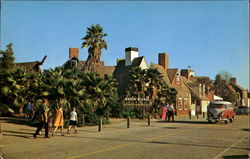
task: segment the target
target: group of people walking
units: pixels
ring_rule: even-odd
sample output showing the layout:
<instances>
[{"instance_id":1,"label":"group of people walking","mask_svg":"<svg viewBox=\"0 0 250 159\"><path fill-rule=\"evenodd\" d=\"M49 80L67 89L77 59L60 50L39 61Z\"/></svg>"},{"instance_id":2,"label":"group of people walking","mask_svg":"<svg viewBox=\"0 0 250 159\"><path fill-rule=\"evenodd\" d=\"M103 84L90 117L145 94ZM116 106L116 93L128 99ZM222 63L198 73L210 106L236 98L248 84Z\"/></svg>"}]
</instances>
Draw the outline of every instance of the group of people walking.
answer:
<instances>
[{"instance_id":1,"label":"group of people walking","mask_svg":"<svg viewBox=\"0 0 250 159\"><path fill-rule=\"evenodd\" d=\"M44 127L45 131L45 138L49 138L49 109L48 105L49 103L47 99L43 99L42 104L38 107L37 114L37 119L39 122L37 128L37 129L33 135L34 138L36 138L40 133L43 127ZM63 107L61 106L58 107L60 108L57 108L55 117L53 125L54 127L52 134L52 136L54 136L58 128L61 127L61 135L64 136L64 131L63 133L64 128L64 124ZM74 107L72 111L70 114L70 121L68 131L67 133L70 133L70 130L73 125L76 133L77 133L77 115L76 110Z\"/></svg>"},{"instance_id":2,"label":"group of people walking","mask_svg":"<svg viewBox=\"0 0 250 159\"><path fill-rule=\"evenodd\" d=\"M172 103L167 103L167 104L161 107L161 117L162 121L170 121L171 118L173 123L174 121L174 117L175 111L174 104Z\"/></svg>"}]
</instances>

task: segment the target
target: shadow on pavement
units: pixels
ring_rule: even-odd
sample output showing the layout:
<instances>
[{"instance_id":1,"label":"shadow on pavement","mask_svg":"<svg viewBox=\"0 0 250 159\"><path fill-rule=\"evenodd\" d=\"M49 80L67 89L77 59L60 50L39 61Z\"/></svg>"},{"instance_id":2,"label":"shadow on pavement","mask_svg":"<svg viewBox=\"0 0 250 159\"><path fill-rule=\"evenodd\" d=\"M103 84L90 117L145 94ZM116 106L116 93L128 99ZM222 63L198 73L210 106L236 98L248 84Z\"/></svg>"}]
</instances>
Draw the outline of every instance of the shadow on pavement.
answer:
<instances>
[{"instance_id":1,"label":"shadow on pavement","mask_svg":"<svg viewBox=\"0 0 250 159\"><path fill-rule=\"evenodd\" d=\"M0 122L3 123L11 123L23 125L29 125L30 121L26 120L28 119L20 118L11 117L8 117L4 118L0 118Z\"/></svg>"},{"instance_id":2,"label":"shadow on pavement","mask_svg":"<svg viewBox=\"0 0 250 159\"><path fill-rule=\"evenodd\" d=\"M206 121L175 121L175 123L180 123L193 124L211 124Z\"/></svg>"},{"instance_id":3,"label":"shadow on pavement","mask_svg":"<svg viewBox=\"0 0 250 159\"><path fill-rule=\"evenodd\" d=\"M208 147L215 148L223 148L225 149L229 147L226 146L203 144L184 143L176 142L177 143L173 142L164 142L152 141L148 141L132 140L120 139L104 138L96 138L90 137L74 136L65 136L63 137L74 138L81 138L100 141L101 140L108 141L112 141L127 142L138 143L155 144L159 144L172 145L189 146L205 147L210 148ZM235 147L230 148L233 149L238 149L245 150L249 150L249 148Z\"/></svg>"},{"instance_id":4,"label":"shadow on pavement","mask_svg":"<svg viewBox=\"0 0 250 159\"><path fill-rule=\"evenodd\" d=\"M30 131L34 132L34 129L19 129L21 130Z\"/></svg>"},{"instance_id":5,"label":"shadow on pavement","mask_svg":"<svg viewBox=\"0 0 250 159\"><path fill-rule=\"evenodd\" d=\"M250 131L250 128L244 128L246 129L241 129L244 131Z\"/></svg>"},{"instance_id":6,"label":"shadow on pavement","mask_svg":"<svg viewBox=\"0 0 250 159\"><path fill-rule=\"evenodd\" d=\"M162 128L169 129L179 129L179 127L164 127Z\"/></svg>"},{"instance_id":7,"label":"shadow on pavement","mask_svg":"<svg viewBox=\"0 0 250 159\"><path fill-rule=\"evenodd\" d=\"M32 137L33 133L20 132L16 131L10 131L4 130L3 132L4 134L2 135L7 136L13 136L25 138L30 138L31 135Z\"/></svg>"},{"instance_id":8,"label":"shadow on pavement","mask_svg":"<svg viewBox=\"0 0 250 159\"><path fill-rule=\"evenodd\" d=\"M30 135L30 136L19 135L13 134L7 134L3 136L11 136L15 137L28 138L32 138L34 137Z\"/></svg>"},{"instance_id":9,"label":"shadow on pavement","mask_svg":"<svg viewBox=\"0 0 250 159\"><path fill-rule=\"evenodd\" d=\"M228 156L223 156L223 159L249 159L250 157L250 156L246 155L230 155Z\"/></svg>"},{"instance_id":10,"label":"shadow on pavement","mask_svg":"<svg viewBox=\"0 0 250 159\"><path fill-rule=\"evenodd\" d=\"M178 121L170 122L172 121L168 122L156 121L159 123L179 123L192 124L210 124L206 121L195 121L189 120L191 121Z\"/></svg>"}]
</instances>

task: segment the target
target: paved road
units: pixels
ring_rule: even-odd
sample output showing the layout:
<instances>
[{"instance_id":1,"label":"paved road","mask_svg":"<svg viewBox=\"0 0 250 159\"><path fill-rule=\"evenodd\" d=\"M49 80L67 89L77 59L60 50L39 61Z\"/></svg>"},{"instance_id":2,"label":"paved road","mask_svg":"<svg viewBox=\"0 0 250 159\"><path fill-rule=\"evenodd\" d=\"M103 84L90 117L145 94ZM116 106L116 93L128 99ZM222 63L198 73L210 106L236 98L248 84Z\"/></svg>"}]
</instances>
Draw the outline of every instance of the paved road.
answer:
<instances>
[{"instance_id":1,"label":"paved road","mask_svg":"<svg viewBox=\"0 0 250 159\"><path fill-rule=\"evenodd\" d=\"M186 117L179 116L174 123L163 123L153 119L151 126L147 126L147 120L131 120L131 126L128 130L126 127L126 120L122 119L112 119L111 124L103 127L103 132L98 132L98 127L87 127L79 128L78 134L68 134L65 136L55 136L45 140L41 135L36 139L31 138L36 128L23 125L20 123L10 123L5 120L1 119L3 132L3 136L1 142L1 150L4 159L92 159L169 159L200 159L243 158L248 158L250 150L250 145L249 134L250 130L249 125L249 116L238 116L234 122L226 125L224 123L210 124L204 119L192 119L191 121Z\"/></svg>"}]
</instances>

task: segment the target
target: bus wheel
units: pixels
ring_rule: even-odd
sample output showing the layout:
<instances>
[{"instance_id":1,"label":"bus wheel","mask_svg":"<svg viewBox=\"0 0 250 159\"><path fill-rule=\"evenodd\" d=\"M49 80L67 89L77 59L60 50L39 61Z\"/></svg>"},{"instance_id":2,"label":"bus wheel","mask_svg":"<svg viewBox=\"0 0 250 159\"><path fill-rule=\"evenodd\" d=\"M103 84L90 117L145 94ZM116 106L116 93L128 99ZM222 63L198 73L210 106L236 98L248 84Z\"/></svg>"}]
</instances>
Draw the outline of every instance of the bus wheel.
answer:
<instances>
[{"instance_id":1,"label":"bus wheel","mask_svg":"<svg viewBox=\"0 0 250 159\"><path fill-rule=\"evenodd\" d=\"M230 120L229 118L230 123L234 122L233 121L232 117Z\"/></svg>"},{"instance_id":2,"label":"bus wheel","mask_svg":"<svg viewBox=\"0 0 250 159\"><path fill-rule=\"evenodd\" d=\"M225 120L225 124L228 124L228 120Z\"/></svg>"}]
</instances>

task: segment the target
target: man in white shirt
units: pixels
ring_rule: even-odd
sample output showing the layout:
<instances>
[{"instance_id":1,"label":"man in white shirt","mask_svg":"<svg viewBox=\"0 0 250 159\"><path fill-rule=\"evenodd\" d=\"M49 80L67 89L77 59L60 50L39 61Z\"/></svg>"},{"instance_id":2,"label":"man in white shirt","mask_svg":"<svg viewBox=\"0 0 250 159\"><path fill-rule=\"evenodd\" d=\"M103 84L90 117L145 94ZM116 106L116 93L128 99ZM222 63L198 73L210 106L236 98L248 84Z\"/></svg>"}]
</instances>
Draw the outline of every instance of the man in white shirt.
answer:
<instances>
[{"instance_id":1,"label":"man in white shirt","mask_svg":"<svg viewBox=\"0 0 250 159\"><path fill-rule=\"evenodd\" d=\"M174 115L175 109L173 105L173 103L171 103L169 107L168 116L168 120L169 122L171 117L172 118L172 122L174 122Z\"/></svg>"}]
</instances>

